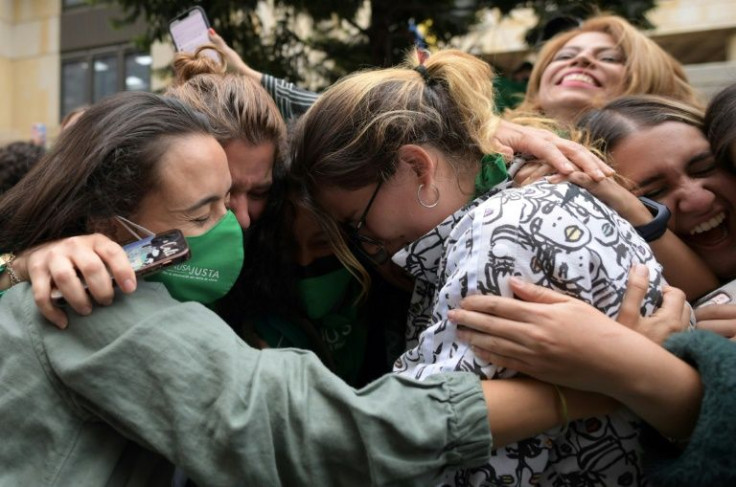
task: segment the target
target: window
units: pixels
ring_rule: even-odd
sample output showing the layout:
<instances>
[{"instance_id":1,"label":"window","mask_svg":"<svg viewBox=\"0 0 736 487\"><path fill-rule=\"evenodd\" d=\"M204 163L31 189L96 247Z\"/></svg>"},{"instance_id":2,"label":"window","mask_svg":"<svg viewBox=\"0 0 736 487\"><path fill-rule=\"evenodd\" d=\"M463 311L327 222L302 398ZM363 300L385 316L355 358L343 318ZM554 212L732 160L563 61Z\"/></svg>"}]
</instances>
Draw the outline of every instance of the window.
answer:
<instances>
[{"instance_id":1,"label":"window","mask_svg":"<svg viewBox=\"0 0 736 487\"><path fill-rule=\"evenodd\" d=\"M62 0L62 7L65 9L73 8L77 7L82 6L88 3L88 1L86 0Z\"/></svg>"},{"instance_id":2,"label":"window","mask_svg":"<svg viewBox=\"0 0 736 487\"><path fill-rule=\"evenodd\" d=\"M128 44L116 47L64 54L62 58L62 75L60 119L78 106L96 102L105 97L119 91L130 90L140 90L149 91L151 86L150 69L152 60L149 54L132 50Z\"/></svg>"},{"instance_id":3,"label":"window","mask_svg":"<svg viewBox=\"0 0 736 487\"><path fill-rule=\"evenodd\" d=\"M61 99L62 103L61 110L61 118L77 107L88 103L87 91L88 67L88 62L84 60L72 60L62 63L62 94Z\"/></svg>"}]
</instances>

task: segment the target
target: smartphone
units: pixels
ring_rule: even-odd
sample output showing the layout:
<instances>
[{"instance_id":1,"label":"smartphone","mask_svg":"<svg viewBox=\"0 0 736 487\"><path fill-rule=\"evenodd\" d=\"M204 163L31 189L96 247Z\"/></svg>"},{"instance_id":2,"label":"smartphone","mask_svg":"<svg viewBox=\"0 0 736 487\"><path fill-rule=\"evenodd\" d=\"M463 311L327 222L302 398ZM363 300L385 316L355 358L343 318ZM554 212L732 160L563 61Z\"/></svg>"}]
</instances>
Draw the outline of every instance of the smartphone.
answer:
<instances>
[{"instance_id":1,"label":"smartphone","mask_svg":"<svg viewBox=\"0 0 736 487\"><path fill-rule=\"evenodd\" d=\"M211 42L208 36L208 30L210 25L204 10L200 7L196 6L174 18L169 24L169 31L177 51L193 53L200 46ZM214 52L212 54L216 56Z\"/></svg>"},{"instance_id":2,"label":"smartphone","mask_svg":"<svg viewBox=\"0 0 736 487\"><path fill-rule=\"evenodd\" d=\"M736 279L726 284L709 293L696 301L692 307L696 308L712 305L716 305L736 303Z\"/></svg>"},{"instance_id":3,"label":"smartphone","mask_svg":"<svg viewBox=\"0 0 736 487\"><path fill-rule=\"evenodd\" d=\"M143 277L157 272L169 266L183 262L190 258L190 250L186 240L180 230L172 229L122 246L138 278ZM64 306L66 302L58 289L53 289L51 293L51 300L58 306Z\"/></svg>"}]
</instances>

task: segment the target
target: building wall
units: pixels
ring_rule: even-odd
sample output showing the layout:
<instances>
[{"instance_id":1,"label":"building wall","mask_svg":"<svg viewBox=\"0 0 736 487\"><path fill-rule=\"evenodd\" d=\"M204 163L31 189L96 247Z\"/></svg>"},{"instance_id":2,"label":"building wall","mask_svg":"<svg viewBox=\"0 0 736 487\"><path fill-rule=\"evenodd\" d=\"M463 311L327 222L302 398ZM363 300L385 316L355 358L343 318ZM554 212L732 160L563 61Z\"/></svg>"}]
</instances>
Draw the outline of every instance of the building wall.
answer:
<instances>
[{"instance_id":1,"label":"building wall","mask_svg":"<svg viewBox=\"0 0 736 487\"><path fill-rule=\"evenodd\" d=\"M1 0L0 5L0 92L3 98L0 104L0 143L20 139L30 139L31 127L34 123L45 123L52 133L58 125L59 87L59 34L60 0Z\"/></svg>"}]
</instances>

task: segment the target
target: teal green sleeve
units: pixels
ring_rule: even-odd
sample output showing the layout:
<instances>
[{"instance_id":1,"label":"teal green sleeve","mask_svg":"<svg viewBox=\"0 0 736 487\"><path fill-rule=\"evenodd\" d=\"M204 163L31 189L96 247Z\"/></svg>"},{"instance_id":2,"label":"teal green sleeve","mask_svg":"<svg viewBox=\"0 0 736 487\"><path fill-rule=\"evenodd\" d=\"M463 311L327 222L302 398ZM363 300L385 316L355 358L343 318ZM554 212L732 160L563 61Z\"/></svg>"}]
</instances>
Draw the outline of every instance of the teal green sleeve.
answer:
<instances>
[{"instance_id":1,"label":"teal green sleeve","mask_svg":"<svg viewBox=\"0 0 736 487\"><path fill-rule=\"evenodd\" d=\"M704 392L698 420L689 440L682 450L668 444L652 429L644 441L646 465L653 484L664 487L700 487L736 485L736 457L733 451L733 444L736 433L736 424L733 417L736 406L736 343L707 330L696 330L672 335L665 343L665 347L671 352L691 364L700 374Z\"/></svg>"},{"instance_id":2,"label":"teal green sleeve","mask_svg":"<svg viewBox=\"0 0 736 487\"><path fill-rule=\"evenodd\" d=\"M89 317L71 316L68 330L60 331L47 324L36 328L51 371L70 393L70 402L83 413L103 420L127 437L165 456L201 485L429 485L448 469L464 468L484 463L490 454L491 441L486 408L477 376L458 372L418 382L390 374L360 390L354 390L332 375L312 353L295 350L253 350L237 337L224 322L202 305L175 302L158 285L142 283L134 296L117 295L115 305L98 309Z\"/></svg>"}]
</instances>

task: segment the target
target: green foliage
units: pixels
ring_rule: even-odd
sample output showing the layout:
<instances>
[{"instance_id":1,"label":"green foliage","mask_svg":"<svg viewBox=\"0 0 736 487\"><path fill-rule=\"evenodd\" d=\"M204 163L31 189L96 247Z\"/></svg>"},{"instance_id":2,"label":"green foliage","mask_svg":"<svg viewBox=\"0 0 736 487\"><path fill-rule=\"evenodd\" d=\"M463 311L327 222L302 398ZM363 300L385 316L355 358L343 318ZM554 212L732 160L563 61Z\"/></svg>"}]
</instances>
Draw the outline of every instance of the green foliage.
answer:
<instances>
[{"instance_id":1,"label":"green foliage","mask_svg":"<svg viewBox=\"0 0 736 487\"><path fill-rule=\"evenodd\" d=\"M453 37L465 33L479 18L478 12L484 8L499 8L503 15L518 7L531 7L537 12L541 23L528 33L527 40L532 46L540 38L541 28L548 20L558 15L589 16L595 9L615 12L644 27L650 27L643 14L654 6L655 0L562 0L558 1L536 0L366 0L273 0L276 10L276 25L266 33L262 19L256 14L257 0L195 0L188 5L168 0L114 0L122 9L125 16L116 22L129 23L140 17L146 21L148 29L141 43L145 47L155 40L166 39L169 21L188 7L199 5L205 10L214 29L255 69L297 82L304 81L306 73L316 73L329 83L346 73L369 66L387 66L397 63L414 40L407 27L410 18L419 23L431 20L433 33L441 45ZM296 19L311 18L312 30L308 37L299 37ZM358 17L368 2L370 21L368 27L360 26Z\"/></svg>"}]
</instances>

